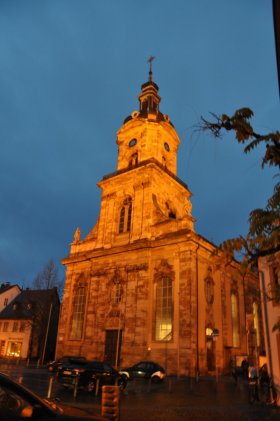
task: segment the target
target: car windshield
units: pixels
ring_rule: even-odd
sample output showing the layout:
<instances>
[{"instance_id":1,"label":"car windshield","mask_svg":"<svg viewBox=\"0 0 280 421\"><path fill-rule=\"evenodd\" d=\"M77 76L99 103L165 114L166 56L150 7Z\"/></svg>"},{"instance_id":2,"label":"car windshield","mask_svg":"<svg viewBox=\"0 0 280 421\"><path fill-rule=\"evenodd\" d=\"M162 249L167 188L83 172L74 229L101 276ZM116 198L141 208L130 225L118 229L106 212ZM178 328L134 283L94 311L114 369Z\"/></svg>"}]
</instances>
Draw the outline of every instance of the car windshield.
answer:
<instances>
[{"instance_id":1,"label":"car windshield","mask_svg":"<svg viewBox=\"0 0 280 421\"><path fill-rule=\"evenodd\" d=\"M87 362L86 360L80 359L78 359L72 358L67 361L71 364L86 364Z\"/></svg>"},{"instance_id":2,"label":"car windshield","mask_svg":"<svg viewBox=\"0 0 280 421\"><path fill-rule=\"evenodd\" d=\"M15 386L11 387L7 384L4 385L0 384L0 418L9 418L13 419L28 418L33 416L35 414L33 412L36 405L42 406L42 414L47 412L50 415L51 412L61 413L58 407L54 405L50 405L50 403L35 396L34 396L32 392L22 387Z\"/></svg>"}]
</instances>

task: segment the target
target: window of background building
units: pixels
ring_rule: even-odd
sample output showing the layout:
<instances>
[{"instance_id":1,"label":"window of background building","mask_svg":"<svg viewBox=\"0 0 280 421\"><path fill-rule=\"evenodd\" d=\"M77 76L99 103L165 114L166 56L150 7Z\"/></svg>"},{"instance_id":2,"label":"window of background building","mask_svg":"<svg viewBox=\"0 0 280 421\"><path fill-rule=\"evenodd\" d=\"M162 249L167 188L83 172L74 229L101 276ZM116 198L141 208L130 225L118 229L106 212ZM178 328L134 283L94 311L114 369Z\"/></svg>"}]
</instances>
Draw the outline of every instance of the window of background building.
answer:
<instances>
[{"instance_id":1,"label":"window of background building","mask_svg":"<svg viewBox=\"0 0 280 421\"><path fill-rule=\"evenodd\" d=\"M13 325L13 329L12 330L13 332L17 332L18 330L18 322L14 322Z\"/></svg>"},{"instance_id":2,"label":"window of background building","mask_svg":"<svg viewBox=\"0 0 280 421\"><path fill-rule=\"evenodd\" d=\"M22 342L10 341L8 342L7 351L7 356L14 357L20 357L21 352Z\"/></svg>"},{"instance_id":3,"label":"window of background building","mask_svg":"<svg viewBox=\"0 0 280 421\"><path fill-rule=\"evenodd\" d=\"M24 332L25 330L25 322L21 322L20 325L19 330L20 332Z\"/></svg>"},{"instance_id":4,"label":"window of background building","mask_svg":"<svg viewBox=\"0 0 280 421\"><path fill-rule=\"evenodd\" d=\"M4 322L3 327L3 332L7 332L9 327L9 322Z\"/></svg>"},{"instance_id":5,"label":"window of background building","mask_svg":"<svg viewBox=\"0 0 280 421\"><path fill-rule=\"evenodd\" d=\"M232 337L233 347L239 347L240 343L239 328L239 320L238 301L237 295L234 291L231 294L231 305L232 325Z\"/></svg>"},{"instance_id":6,"label":"window of background building","mask_svg":"<svg viewBox=\"0 0 280 421\"><path fill-rule=\"evenodd\" d=\"M69 338L73 340L78 340L82 338L84 321L85 312L86 296L86 291L85 287L78 287L75 291L73 300L72 311L72 317L70 329L70 333Z\"/></svg>"},{"instance_id":7,"label":"window of background building","mask_svg":"<svg viewBox=\"0 0 280 421\"><path fill-rule=\"evenodd\" d=\"M260 346L260 339L259 324L258 309L258 305L255 301L253 304L253 322L254 328L256 332L256 345L259 346Z\"/></svg>"},{"instance_id":8,"label":"window of background building","mask_svg":"<svg viewBox=\"0 0 280 421\"><path fill-rule=\"evenodd\" d=\"M155 325L155 340L160 341L170 341L172 338L172 280L168 277L164 277L156 283L156 292Z\"/></svg>"},{"instance_id":9,"label":"window of background building","mask_svg":"<svg viewBox=\"0 0 280 421\"><path fill-rule=\"evenodd\" d=\"M2 340L0 342L0 356L3 357L5 353L5 342L6 341Z\"/></svg>"},{"instance_id":10,"label":"window of background building","mask_svg":"<svg viewBox=\"0 0 280 421\"><path fill-rule=\"evenodd\" d=\"M132 200L131 198L127 198L123 203L123 205L120 212L119 231L119 233L129 232L131 230L131 226L132 206Z\"/></svg>"},{"instance_id":11,"label":"window of background building","mask_svg":"<svg viewBox=\"0 0 280 421\"><path fill-rule=\"evenodd\" d=\"M8 298L5 298L4 301L4 306L7 306L8 302Z\"/></svg>"},{"instance_id":12,"label":"window of background building","mask_svg":"<svg viewBox=\"0 0 280 421\"><path fill-rule=\"evenodd\" d=\"M271 293L273 300L273 306L278 305L280 304L280 300L278 299L280 292L280 281L279 277L278 268L275 266L271 266L270 269L270 275L271 281L270 283Z\"/></svg>"}]
</instances>

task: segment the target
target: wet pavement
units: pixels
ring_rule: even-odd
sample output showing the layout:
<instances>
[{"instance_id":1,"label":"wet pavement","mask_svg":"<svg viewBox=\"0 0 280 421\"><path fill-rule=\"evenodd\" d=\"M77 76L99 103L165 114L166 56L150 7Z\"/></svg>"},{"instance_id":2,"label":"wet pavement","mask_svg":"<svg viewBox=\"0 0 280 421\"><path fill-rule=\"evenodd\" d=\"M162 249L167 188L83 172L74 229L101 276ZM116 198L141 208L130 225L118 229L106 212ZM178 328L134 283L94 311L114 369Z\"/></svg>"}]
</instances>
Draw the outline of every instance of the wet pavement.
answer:
<instances>
[{"instance_id":1,"label":"wet pavement","mask_svg":"<svg viewBox=\"0 0 280 421\"><path fill-rule=\"evenodd\" d=\"M125 391L121 393L120 402L120 421L165 421L210 420L280 420L280 408L261 402L257 402L252 405L248 404L248 389L247 380L239 379L237 385L230 376L222 376L216 381L216 377L200 377L198 383L194 379L182 378L169 378L160 384L153 384L146 381L129 382ZM101 396L91 395L79 389L76 399L73 395L73 391L65 390L58 385L53 375L52 398L58 397L62 404L66 404L86 410L89 415L101 414ZM51 377L44 368L35 369L18 367L5 369L0 369L16 379L21 378L21 382L43 397L47 397L49 386L49 381Z\"/></svg>"}]
</instances>

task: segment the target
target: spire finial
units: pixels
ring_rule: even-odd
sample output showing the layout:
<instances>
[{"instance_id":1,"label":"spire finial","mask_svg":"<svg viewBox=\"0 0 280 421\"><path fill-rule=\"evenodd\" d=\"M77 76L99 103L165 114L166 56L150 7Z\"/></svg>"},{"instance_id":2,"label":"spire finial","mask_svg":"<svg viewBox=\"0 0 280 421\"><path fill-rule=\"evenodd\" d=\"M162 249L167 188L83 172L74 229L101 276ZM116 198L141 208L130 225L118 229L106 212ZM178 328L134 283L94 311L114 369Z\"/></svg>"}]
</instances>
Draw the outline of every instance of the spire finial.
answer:
<instances>
[{"instance_id":1,"label":"spire finial","mask_svg":"<svg viewBox=\"0 0 280 421\"><path fill-rule=\"evenodd\" d=\"M149 81L152 81L152 62L155 58L155 56L150 56L147 61L148 62L150 66L149 71Z\"/></svg>"}]
</instances>

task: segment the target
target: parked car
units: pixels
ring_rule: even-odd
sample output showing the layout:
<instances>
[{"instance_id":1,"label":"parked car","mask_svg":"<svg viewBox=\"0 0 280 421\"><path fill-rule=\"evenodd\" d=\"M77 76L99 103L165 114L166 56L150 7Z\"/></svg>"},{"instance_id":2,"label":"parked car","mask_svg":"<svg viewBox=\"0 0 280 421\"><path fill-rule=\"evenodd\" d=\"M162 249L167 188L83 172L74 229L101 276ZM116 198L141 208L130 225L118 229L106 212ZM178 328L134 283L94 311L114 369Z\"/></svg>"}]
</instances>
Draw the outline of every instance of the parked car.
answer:
<instances>
[{"instance_id":1,"label":"parked car","mask_svg":"<svg viewBox=\"0 0 280 421\"><path fill-rule=\"evenodd\" d=\"M136 378L151 379L154 383L162 381L166 377L166 373L163 367L162 367L158 364L152 361L142 361L130 367L121 369L120 372L121 375L128 380L131 380Z\"/></svg>"},{"instance_id":2,"label":"parked car","mask_svg":"<svg viewBox=\"0 0 280 421\"><path fill-rule=\"evenodd\" d=\"M107 363L99 361L88 361L87 363L79 366L75 365L71 365L65 366L60 370L59 370L57 379L60 384L67 388L74 388L77 381L77 388L82 388L90 392L95 391L97 384L101 387L101 386L106 385L119 385L122 391L126 387L127 381L120 373Z\"/></svg>"},{"instance_id":3,"label":"parked car","mask_svg":"<svg viewBox=\"0 0 280 421\"><path fill-rule=\"evenodd\" d=\"M58 358L58 359L48 363L47 366L47 370L50 372L56 372L62 367L65 365L74 364L81 364L81 365L87 362L86 358L81 356L65 356Z\"/></svg>"},{"instance_id":4,"label":"parked car","mask_svg":"<svg viewBox=\"0 0 280 421\"><path fill-rule=\"evenodd\" d=\"M92 421L105 420L105 418L100 416L93 416L81 409L69 406L62 406L41 398L29 389L13 380L8 376L0 372L0 420L19 421L23 419L35 421L39 420L50 421Z\"/></svg>"}]
</instances>

